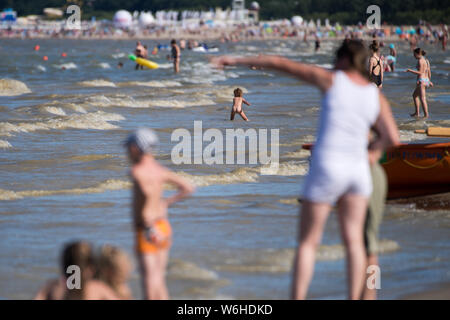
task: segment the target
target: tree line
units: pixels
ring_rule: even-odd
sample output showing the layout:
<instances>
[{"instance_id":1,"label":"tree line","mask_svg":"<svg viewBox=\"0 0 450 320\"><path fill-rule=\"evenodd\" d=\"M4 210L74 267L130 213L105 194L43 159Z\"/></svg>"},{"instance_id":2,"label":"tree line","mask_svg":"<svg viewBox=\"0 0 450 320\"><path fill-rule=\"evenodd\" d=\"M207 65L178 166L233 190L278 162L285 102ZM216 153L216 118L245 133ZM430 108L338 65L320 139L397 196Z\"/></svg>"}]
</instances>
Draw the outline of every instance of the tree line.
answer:
<instances>
[{"instance_id":1,"label":"tree line","mask_svg":"<svg viewBox=\"0 0 450 320\"><path fill-rule=\"evenodd\" d=\"M306 19L329 19L331 23L338 22L344 24L355 24L359 22L364 22L367 18L366 10L368 6L374 4L380 6L382 22L397 24L415 24L420 20L424 20L434 24L450 22L450 1L446 0L258 0L261 8L260 15L262 20L289 18L295 15L299 15ZM95 16L99 19L104 18L112 18L114 12L121 9L142 11L175 10L209 10L218 7L225 9L231 6L231 0L31 0L0 0L0 9L12 8L17 11L19 16L34 14L42 14L44 8L51 7L64 8L71 4L76 4L80 5L85 19ZM247 0L247 7L252 2Z\"/></svg>"}]
</instances>

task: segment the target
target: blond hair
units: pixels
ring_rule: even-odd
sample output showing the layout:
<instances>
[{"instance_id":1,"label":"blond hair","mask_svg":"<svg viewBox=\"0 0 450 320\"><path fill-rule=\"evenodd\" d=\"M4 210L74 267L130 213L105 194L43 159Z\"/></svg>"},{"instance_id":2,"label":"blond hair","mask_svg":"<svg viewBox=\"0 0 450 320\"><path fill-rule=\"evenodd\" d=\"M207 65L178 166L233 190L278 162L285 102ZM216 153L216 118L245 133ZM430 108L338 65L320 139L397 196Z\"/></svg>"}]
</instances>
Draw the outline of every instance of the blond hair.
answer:
<instances>
[{"instance_id":1,"label":"blond hair","mask_svg":"<svg viewBox=\"0 0 450 320\"><path fill-rule=\"evenodd\" d=\"M104 282L120 295L121 295L121 291L119 286L121 285L120 280L123 280L123 274L128 273L131 268L131 264L129 260L128 256L125 252L118 248L110 245L105 245L100 248L100 253L97 259L97 279ZM123 263L125 263L125 268L123 267Z\"/></svg>"}]
</instances>

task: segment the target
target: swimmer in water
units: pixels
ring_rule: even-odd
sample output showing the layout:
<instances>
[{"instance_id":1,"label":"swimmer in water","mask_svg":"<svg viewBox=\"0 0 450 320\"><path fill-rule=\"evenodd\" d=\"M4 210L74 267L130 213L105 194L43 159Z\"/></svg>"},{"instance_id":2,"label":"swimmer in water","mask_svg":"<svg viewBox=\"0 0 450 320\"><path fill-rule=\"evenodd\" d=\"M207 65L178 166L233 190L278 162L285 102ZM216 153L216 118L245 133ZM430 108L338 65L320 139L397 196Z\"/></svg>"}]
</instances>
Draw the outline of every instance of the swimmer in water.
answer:
<instances>
[{"instance_id":1,"label":"swimmer in water","mask_svg":"<svg viewBox=\"0 0 450 320\"><path fill-rule=\"evenodd\" d=\"M140 41L138 41L136 45L135 53L136 57L140 58L144 58L145 53L145 49L143 45L142 45ZM139 70L139 69L143 70L145 68L141 65L137 64L136 63L135 70Z\"/></svg>"},{"instance_id":2,"label":"swimmer in water","mask_svg":"<svg viewBox=\"0 0 450 320\"><path fill-rule=\"evenodd\" d=\"M168 207L193 193L194 187L186 180L159 164L155 159L153 155L158 139L155 133L149 129L142 128L129 136L125 144L129 158L132 164L131 175L133 182L133 222L136 238L136 250L140 266L145 299L154 300L165 300L169 299L165 278L172 236L171 226L168 220ZM168 184L175 186L179 191L168 198L163 197L164 186Z\"/></svg>"},{"instance_id":3,"label":"swimmer in water","mask_svg":"<svg viewBox=\"0 0 450 320\"><path fill-rule=\"evenodd\" d=\"M239 88L238 88L234 90L233 108L232 106L232 108L230 120L233 121L236 113L240 115L245 121L249 121L242 108L243 103L249 106L250 106L250 102L249 104L243 97L243 91Z\"/></svg>"},{"instance_id":4,"label":"swimmer in water","mask_svg":"<svg viewBox=\"0 0 450 320\"><path fill-rule=\"evenodd\" d=\"M420 117L420 104L421 102L424 113L424 118L429 118L428 106L426 98L426 88L434 86L431 80L431 68L429 60L425 58L426 52L420 48L416 48L414 51L414 56L418 61L417 66L417 70L407 69L406 72L412 73L417 75L416 87L413 93L413 98L415 106L415 113L411 114L412 117Z\"/></svg>"},{"instance_id":5,"label":"swimmer in water","mask_svg":"<svg viewBox=\"0 0 450 320\"><path fill-rule=\"evenodd\" d=\"M315 39L315 52L318 52L320 49L321 44L320 39L316 34Z\"/></svg>"}]
</instances>

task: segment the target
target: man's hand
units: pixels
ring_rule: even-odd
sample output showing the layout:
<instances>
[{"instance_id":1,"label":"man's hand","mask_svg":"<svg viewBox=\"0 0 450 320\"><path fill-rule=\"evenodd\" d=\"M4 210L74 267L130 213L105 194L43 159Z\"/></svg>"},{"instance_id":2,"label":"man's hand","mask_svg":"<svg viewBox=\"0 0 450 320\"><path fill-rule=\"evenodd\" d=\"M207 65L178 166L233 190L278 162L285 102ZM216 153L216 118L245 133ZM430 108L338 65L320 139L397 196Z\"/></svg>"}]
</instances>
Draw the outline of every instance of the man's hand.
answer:
<instances>
[{"instance_id":1,"label":"man's hand","mask_svg":"<svg viewBox=\"0 0 450 320\"><path fill-rule=\"evenodd\" d=\"M160 243L165 241L167 237L161 233L160 233L158 229L153 226L149 227L148 226L145 230L145 234L146 238L149 242L156 243Z\"/></svg>"}]
</instances>

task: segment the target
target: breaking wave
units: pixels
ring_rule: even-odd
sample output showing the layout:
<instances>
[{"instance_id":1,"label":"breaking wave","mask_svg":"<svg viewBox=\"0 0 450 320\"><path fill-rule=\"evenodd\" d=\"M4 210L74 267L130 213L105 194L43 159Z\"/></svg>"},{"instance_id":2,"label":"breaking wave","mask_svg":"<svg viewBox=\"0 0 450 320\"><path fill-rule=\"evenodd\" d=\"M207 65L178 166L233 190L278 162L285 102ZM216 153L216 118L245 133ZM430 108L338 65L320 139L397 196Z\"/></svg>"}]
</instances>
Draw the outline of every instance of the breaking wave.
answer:
<instances>
[{"instance_id":1,"label":"breaking wave","mask_svg":"<svg viewBox=\"0 0 450 320\"><path fill-rule=\"evenodd\" d=\"M127 189L131 187L131 183L127 181L117 180L108 180L92 187L54 190L35 190L19 191L15 191L0 189L0 200L16 200L31 197L39 197L55 195L72 195L77 194L98 193L102 193L106 191L111 191L118 190Z\"/></svg>"},{"instance_id":2,"label":"breaking wave","mask_svg":"<svg viewBox=\"0 0 450 320\"><path fill-rule=\"evenodd\" d=\"M4 140L0 140L0 148L4 149L11 148L12 146L8 141Z\"/></svg>"},{"instance_id":3,"label":"breaking wave","mask_svg":"<svg viewBox=\"0 0 450 320\"><path fill-rule=\"evenodd\" d=\"M125 118L119 114L107 113L100 111L92 113L78 114L69 115L71 116L53 118L45 121L35 122L24 122L20 123L0 122L0 136L10 136L14 133L55 130L68 129L76 129L109 130L117 129L119 127L108 122L115 122L125 120Z\"/></svg>"},{"instance_id":4,"label":"breaking wave","mask_svg":"<svg viewBox=\"0 0 450 320\"><path fill-rule=\"evenodd\" d=\"M25 83L16 80L10 79L0 79L0 96L16 96L28 93L32 92L31 91L26 85Z\"/></svg>"},{"instance_id":5,"label":"breaking wave","mask_svg":"<svg viewBox=\"0 0 450 320\"><path fill-rule=\"evenodd\" d=\"M115 89L116 85L114 83L106 80L98 79L94 79L96 80L83 81L78 83L79 85L87 87L114 87Z\"/></svg>"}]
</instances>

